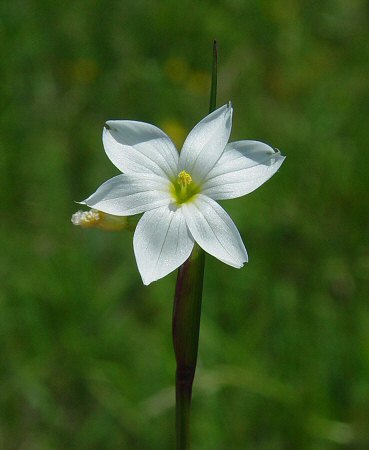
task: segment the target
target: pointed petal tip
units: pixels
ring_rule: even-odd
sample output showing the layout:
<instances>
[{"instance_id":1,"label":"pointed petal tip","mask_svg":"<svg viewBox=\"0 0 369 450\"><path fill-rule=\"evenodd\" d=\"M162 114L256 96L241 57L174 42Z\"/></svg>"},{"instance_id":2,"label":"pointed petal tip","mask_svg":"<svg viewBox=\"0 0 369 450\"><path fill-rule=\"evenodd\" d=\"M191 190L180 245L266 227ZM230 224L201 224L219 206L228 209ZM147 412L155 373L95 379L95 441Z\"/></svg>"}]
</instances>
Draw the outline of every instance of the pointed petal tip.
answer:
<instances>
[{"instance_id":1,"label":"pointed petal tip","mask_svg":"<svg viewBox=\"0 0 369 450\"><path fill-rule=\"evenodd\" d=\"M168 274L161 276L151 276L154 274L148 274L144 273L138 268L144 286L148 286L152 283L161 279L168 275Z\"/></svg>"},{"instance_id":2,"label":"pointed petal tip","mask_svg":"<svg viewBox=\"0 0 369 450\"><path fill-rule=\"evenodd\" d=\"M286 156L282 154L281 150L277 148L273 148L274 152L280 156L284 159L286 158Z\"/></svg>"},{"instance_id":3,"label":"pointed petal tip","mask_svg":"<svg viewBox=\"0 0 369 450\"><path fill-rule=\"evenodd\" d=\"M237 268L243 268L246 263L247 265L248 261L248 257L247 252L244 257L244 258L240 264L241 265Z\"/></svg>"},{"instance_id":4,"label":"pointed petal tip","mask_svg":"<svg viewBox=\"0 0 369 450\"><path fill-rule=\"evenodd\" d=\"M145 270L137 264L137 260L136 259L137 268L141 277L143 285L146 286L148 286L155 281L156 281L160 278L157 278L153 277L153 274Z\"/></svg>"},{"instance_id":5,"label":"pointed petal tip","mask_svg":"<svg viewBox=\"0 0 369 450\"><path fill-rule=\"evenodd\" d=\"M279 172L280 169L282 164L283 164L286 158L286 156L282 154L280 150L279 149L275 149L276 160L275 160L274 164L278 164L279 166L276 172Z\"/></svg>"},{"instance_id":6,"label":"pointed petal tip","mask_svg":"<svg viewBox=\"0 0 369 450\"><path fill-rule=\"evenodd\" d=\"M233 116L233 106L231 101L229 100L227 103L220 107L216 110L214 111L218 111L218 114L221 110L222 111L224 115L228 116L229 115Z\"/></svg>"},{"instance_id":7,"label":"pointed petal tip","mask_svg":"<svg viewBox=\"0 0 369 450\"><path fill-rule=\"evenodd\" d=\"M142 281L144 285L144 286L148 286L154 281L156 280L154 280L144 279L142 275L141 273L141 275Z\"/></svg>"},{"instance_id":8,"label":"pointed petal tip","mask_svg":"<svg viewBox=\"0 0 369 450\"><path fill-rule=\"evenodd\" d=\"M228 102L223 105L219 107L215 110L210 113L209 116L214 115L214 116L223 114L225 115L232 114L233 112L233 106L231 100L228 101Z\"/></svg>"},{"instance_id":9,"label":"pointed petal tip","mask_svg":"<svg viewBox=\"0 0 369 450\"><path fill-rule=\"evenodd\" d=\"M239 262L232 261L228 259L224 259L216 258L218 259L225 264L230 265L228 266L232 267L236 269L240 269L244 267L244 264L248 261L237 261Z\"/></svg>"},{"instance_id":10,"label":"pointed petal tip","mask_svg":"<svg viewBox=\"0 0 369 450\"><path fill-rule=\"evenodd\" d=\"M233 118L233 106L231 101L230 101L225 105L224 106L226 107L225 114L226 118L232 122Z\"/></svg>"},{"instance_id":11,"label":"pointed petal tip","mask_svg":"<svg viewBox=\"0 0 369 450\"><path fill-rule=\"evenodd\" d=\"M245 260L242 262L241 262L237 265L233 265L234 268L239 269L243 268L245 265L246 263L247 265L248 261L247 259ZM225 263L229 265L231 264L227 263Z\"/></svg>"}]
</instances>

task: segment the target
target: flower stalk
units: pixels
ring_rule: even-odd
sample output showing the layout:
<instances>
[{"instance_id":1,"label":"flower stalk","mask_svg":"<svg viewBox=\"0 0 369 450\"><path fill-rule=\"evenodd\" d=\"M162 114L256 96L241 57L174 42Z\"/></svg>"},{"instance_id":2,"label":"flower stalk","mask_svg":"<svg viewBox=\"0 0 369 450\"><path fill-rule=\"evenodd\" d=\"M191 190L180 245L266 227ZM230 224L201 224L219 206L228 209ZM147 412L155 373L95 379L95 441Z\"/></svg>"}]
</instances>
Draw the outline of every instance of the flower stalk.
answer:
<instances>
[{"instance_id":1,"label":"flower stalk","mask_svg":"<svg viewBox=\"0 0 369 450\"><path fill-rule=\"evenodd\" d=\"M203 281L205 254L203 250L196 244L188 260L179 268L175 293L173 316L173 342L177 365L176 372L176 430L177 450L187 450L190 448L189 433L192 386L196 369L200 323Z\"/></svg>"},{"instance_id":2,"label":"flower stalk","mask_svg":"<svg viewBox=\"0 0 369 450\"><path fill-rule=\"evenodd\" d=\"M190 257L179 267L175 291L172 328L174 349L176 361L176 450L190 450L190 413L192 393L192 387L196 369L198 350L202 298L205 257L205 252L195 243ZM213 49L212 80L211 84L209 114L216 109L217 77L217 44L214 40Z\"/></svg>"}]
</instances>

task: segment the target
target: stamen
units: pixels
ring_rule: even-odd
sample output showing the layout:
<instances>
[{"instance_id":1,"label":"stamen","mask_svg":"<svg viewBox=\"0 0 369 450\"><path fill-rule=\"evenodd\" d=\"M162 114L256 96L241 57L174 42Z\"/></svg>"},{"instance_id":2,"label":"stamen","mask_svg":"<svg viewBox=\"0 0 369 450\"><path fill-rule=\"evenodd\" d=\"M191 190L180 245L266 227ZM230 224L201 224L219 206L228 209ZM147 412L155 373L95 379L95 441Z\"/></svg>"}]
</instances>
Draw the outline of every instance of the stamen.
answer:
<instances>
[{"instance_id":1,"label":"stamen","mask_svg":"<svg viewBox=\"0 0 369 450\"><path fill-rule=\"evenodd\" d=\"M190 174L184 170L183 170L177 174L177 182L173 181L171 185L171 189L173 194L174 200L178 205L182 204L188 201L193 197L200 192L200 188L192 178Z\"/></svg>"},{"instance_id":2,"label":"stamen","mask_svg":"<svg viewBox=\"0 0 369 450\"><path fill-rule=\"evenodd\" d=\"M190 184L192 183L192 179L191 175L184 170L182 170L178 175L178 184L182 187L180 188L185 188Z\"/></svg>"}]
</instances>

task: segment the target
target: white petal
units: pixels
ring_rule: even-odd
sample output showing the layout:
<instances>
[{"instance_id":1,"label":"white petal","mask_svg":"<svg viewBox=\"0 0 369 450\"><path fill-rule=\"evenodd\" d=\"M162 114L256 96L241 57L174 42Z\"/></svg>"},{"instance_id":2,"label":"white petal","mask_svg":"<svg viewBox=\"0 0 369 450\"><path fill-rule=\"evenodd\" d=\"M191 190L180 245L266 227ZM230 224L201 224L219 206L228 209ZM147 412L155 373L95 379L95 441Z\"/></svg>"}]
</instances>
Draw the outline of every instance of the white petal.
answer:
<instances>
[{"instance_id":1,"label":"white petal","mask_svg":"<svg viewBox=\"0 0 369 450\"><path fill-rule=\"evenodd\" d=\"M242 267L244 263L248 261L247 253L241 237L235 225L232 220L222 207L213 200L203 195L199 194L194 201L182 205L183 212L188 226L192 235L197 243L207 252L227 264L238 268Z\"/></svg>"},{"instance_id":2,"label":"white petal","mask_svg":"<svg viewBox=\"0 0 369 450\"><path fill-rule=\"evenodd\" d=\"M186 170L191 176L195 182L200 183L202 180L219 159L228 141L230 135L232 123L232 108L230 104L225 105L208 115L197 124L189 134L185 141L182 149L180 153L179 170Z\"/></svg>"},{"instance_id":3,"label":"white petal","mask_svg":"<svg viewBox=\"0 0 369 450\"><path fill-rule=\"evenodd\" d=\"M133 175L122 174L108 180L99 187L96 192L81 203L96 209L113 215L124 216L138 214L170 203L171 199L169 188L170 181L154 175L147 174Z\"/></svg>"},{"instance_id":4,"label":"white petal","mask_svg":"<svg viewBox=\"0 0 369 450\"><path fill-rule=\"evenodd\" d=\"M176 177L178 173L177 169L179 157L178 152L169 137L161 130L153 125L142 122L132 121L111 120L106 123L103 132L103 141L105 150L107 155L116 167L125 173L153 173L163 177L170 178Z\"/></svg>"},{"instance_id":5,"label":"white petal","mask_svg":"<svg viewBox=\"0 0 369 450\"><path fill-rule=\"evenodd\" d=\"M146 286L153 281L158 280L174 270L186 261L192 250L194 243L193 239L188 230L183 214L182 209L169 206L165 206L145 213L140 220L135 231L133 243L137 264L143 281Z\"/></svg>"},{"instance_id":6,"label":"white petal","mask_svg":"<svg viewBox=\"0 0 369 450\"><path fill-rule=\"evenodd\" d=\"M266 144L256 141L239 141L227 145L221 157L217 163L208 174L202 188L202 193L216 200L237 198L253 191L263 184L277 172L283 162L285 157Z\"/></svg>"}]
</instances>

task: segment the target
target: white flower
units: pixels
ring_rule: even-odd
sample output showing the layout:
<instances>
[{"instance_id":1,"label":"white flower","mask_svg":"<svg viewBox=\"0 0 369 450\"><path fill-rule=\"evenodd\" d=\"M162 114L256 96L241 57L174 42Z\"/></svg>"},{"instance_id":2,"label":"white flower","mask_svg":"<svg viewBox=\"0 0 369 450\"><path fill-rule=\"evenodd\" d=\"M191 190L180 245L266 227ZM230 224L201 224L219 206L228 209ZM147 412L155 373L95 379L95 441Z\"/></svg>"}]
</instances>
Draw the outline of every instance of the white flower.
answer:
<instances>
[{"instance_id":1,"label":"white flower","mask_svg":"<svg viewBox=\"0 0 369 450\"><path fill-rule=\"evenodd\" d=\"M278 151L263 143L255 141L242 141L227 143L230 135L232 122L232 108L230 104L217 109L199 122L189 134L180 153L166 134L155 126L142 122L123 120L108 121L103 131L103 143L107 155L116 167L123 172L102 184L97 191L81 203L109 214L126 216L144 213L136 228L133 241L136 260L143 281L146 285L165 276L181 265L189 256L196 241L204 250L228 265L239 268L248 260L247 252L237 229L227 212L215 201L240 197L253 191L270 178L280 167L284 159Z\"/></svg>"}]
</instances>

